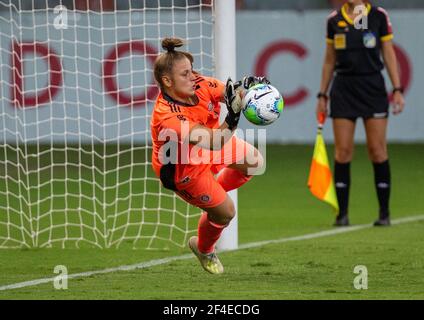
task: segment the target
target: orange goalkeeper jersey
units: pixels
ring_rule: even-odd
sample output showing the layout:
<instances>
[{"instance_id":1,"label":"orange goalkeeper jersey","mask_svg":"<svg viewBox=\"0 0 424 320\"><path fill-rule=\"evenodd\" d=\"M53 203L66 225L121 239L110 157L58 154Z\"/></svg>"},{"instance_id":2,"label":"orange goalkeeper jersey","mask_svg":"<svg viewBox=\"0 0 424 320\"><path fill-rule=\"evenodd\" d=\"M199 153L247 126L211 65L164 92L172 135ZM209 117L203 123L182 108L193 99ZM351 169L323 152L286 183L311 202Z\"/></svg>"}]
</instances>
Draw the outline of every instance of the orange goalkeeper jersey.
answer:
<instances>
[{"instance_id":1,"label":"orange goalkeeper jersey","mask_svg":"<svg viewBox=\"0 0 424 320\"><path fill-rule=\"evenodd\" d=\"M160 172L163 162L163 149L164 144L171 140L175 142L177 146L178 156L178 162L175 167L175 179L183 178L187 176L193 177L210 168L211 164L204 164L194 165L183 161L183 157L186 157L192 149L193 145L187 145L188 141L184 142L187 148L183 148L183 143L188 137L190 130L195 126L199 124L211 128L219 128L220 104L225 86L222 82L216 79L197 74L195 81L196 86L195 93L199 102L195 105L188 105L184 103L176 101L164 93L160 93L155 104L151 120L151 131L153 147L152 161L152 165L156 175L160 176Z\"/></svg>"}]
</instances>

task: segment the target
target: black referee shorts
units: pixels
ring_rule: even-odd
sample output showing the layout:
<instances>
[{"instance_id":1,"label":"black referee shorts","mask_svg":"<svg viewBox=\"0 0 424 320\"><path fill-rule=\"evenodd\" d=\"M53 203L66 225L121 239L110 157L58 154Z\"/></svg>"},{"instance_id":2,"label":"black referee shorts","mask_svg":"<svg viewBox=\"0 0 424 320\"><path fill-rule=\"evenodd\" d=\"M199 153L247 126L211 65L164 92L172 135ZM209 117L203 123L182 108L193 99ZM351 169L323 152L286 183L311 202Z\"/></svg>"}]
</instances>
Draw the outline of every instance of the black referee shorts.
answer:
<instances>
[{"instance_id":1,"label":"black referee shorts","mask_svg":"<svg viewBox=\"0 0 424 320\"><path fill-rule=\"evenodd\" d=\"M338 74L333 81L332 87L330 93L330 117L335 118L345 118L353 120L359 117L366 118L387 118L389 114L389 103L384 78L380 72L368 75L346 75Z\"/></svg>"}]
</instances>

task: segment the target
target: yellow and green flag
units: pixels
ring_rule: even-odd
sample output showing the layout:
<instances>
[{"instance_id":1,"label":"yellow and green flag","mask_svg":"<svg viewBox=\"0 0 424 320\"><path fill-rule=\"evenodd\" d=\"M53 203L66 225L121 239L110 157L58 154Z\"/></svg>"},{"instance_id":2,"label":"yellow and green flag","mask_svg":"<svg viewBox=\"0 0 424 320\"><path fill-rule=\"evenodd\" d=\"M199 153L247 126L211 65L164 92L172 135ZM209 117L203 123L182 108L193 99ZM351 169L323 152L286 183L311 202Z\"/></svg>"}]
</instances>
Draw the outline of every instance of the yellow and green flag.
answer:
<instances>
[{"instance_id":1,"label":"yellow and green flag","mask_svg":"<svg viewBox=\"0 0 424 320\"><path fill-rule=\"evenodd\" d=\"M314 151L308 181L308 186L312 194L319 199L331 205L335 210L337 214L339 210L339 207L335 190L334 182L332 178L332 174L329 163L324 140L322 134L321 129L319 127L315 143Z\"/></svg>"}]
</instances>

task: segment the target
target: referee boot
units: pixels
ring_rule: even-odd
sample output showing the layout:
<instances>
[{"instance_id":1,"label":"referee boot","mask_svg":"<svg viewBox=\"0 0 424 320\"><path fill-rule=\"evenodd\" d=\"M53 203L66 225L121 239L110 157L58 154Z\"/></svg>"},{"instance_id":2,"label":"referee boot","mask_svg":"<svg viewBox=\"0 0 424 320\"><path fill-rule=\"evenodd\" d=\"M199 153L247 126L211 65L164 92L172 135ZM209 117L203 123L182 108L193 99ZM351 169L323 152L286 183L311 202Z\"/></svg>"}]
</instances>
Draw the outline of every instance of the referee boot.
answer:
<instances>
[{"instance_id":1,"label":"referee boot","mask_svg":"<svg viewBox=\"0 0 424 320\"><path fill-rule=\"evenodd\" d=\"M374 226L389 226L391 225L390 220L390 214L388 210L386 209L380 209L379 214L379 218L374 222Z\"/></svg>"},{"instance_id":2,"label":"referee boot","mask_svg":"<svg viewBox=\"0 0 424 320\"><path fill-rule=\"evenodd\" d=\"M390 220L390 219L388 216L383 218L381 217L377 220L374 222L374 226L389 226L391 225Z\"/></svg>"},{"instance_id":3,"label":"referee boot","mask_svg":"<svg viewBox=\"0 0 424 320\"><path fill-rule=\"evenodd\" d=\"M334 225L335 226L337 227L342 226L349 226L349 221L348 216L347 214L341 215L339 214L336 219Z\"/></svg>"},{"instance_id":4,"label":"referee boot","mask_svg":"<svg viewBox=\"0 0 424 320\"><path fill-rule=\"evenodd\" d=\"M211 253L207 254L201 253L198 249L198 238L197 236L193 236L188 240L188 245L194 254L195 254L203 268L210 273L215 274L220 274L224 272L224 270L223 266L217 256L215 252L215 251Z\"/></svg>"}]
</instances>

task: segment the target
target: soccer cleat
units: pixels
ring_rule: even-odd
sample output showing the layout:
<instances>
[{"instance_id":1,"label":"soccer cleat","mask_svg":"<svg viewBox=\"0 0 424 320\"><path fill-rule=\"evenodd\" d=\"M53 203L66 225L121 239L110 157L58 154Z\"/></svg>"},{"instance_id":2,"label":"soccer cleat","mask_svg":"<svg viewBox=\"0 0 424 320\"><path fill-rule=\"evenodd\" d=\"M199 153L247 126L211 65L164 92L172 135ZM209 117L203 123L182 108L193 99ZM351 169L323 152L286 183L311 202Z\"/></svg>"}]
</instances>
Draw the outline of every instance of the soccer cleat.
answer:
<instances>
[{"instance_id":1,"label":"soccer cleat","mask_svg":"<svg viewBox=\"0 0 424 320\"><path fill-rule=\"evenodd\" d=\"M194 254L195 254L203 268L210 273L215 274L220 274L224 272L224 270L223 266L217 256L215 252L215 251L209 254L205 254L201 253L198 249L197 242L198 244L198 237L194 236L189 239L188 244L188 245Z\"/></svg>"},{"instance_id":2,"label":"soccer cleat","mask_svg":"<svg viewBox=\"0 0 424 320\"><path fill-rule=\"evenodd\" d=\"M374 226L389 226L391 225L390 220L390 218L388 217L384 218L380 218L374 222Z\"/></svg>"},{"instance_id":3,"label":"soccer cleat","mask_svg":"<svg viewBox=\"0 0 424 320\"><path fill-rule=\"evenodd\" d=\"M347 215L342 215L344 216L338 216L335 221L334 226L349 226L349 220Z\"/></svg>"}]
</instances>

